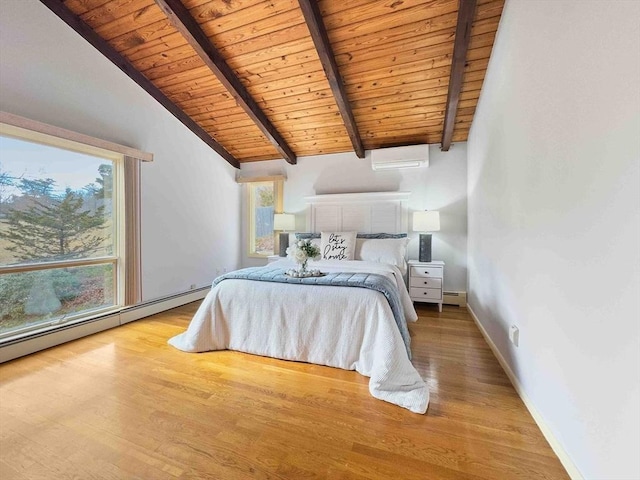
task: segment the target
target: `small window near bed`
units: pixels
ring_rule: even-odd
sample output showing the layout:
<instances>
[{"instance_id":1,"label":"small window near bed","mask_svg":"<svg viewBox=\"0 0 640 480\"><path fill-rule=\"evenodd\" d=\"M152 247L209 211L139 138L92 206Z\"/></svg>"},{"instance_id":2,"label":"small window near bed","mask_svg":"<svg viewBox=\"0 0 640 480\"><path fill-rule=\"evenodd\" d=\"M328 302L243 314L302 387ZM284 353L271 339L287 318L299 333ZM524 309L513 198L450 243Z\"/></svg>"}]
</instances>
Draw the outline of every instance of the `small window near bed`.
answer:
<instances>
[{"instance_id":1,"label":"small window near bed","mask_svg":"<svg viewBox=\"0 0 640 480\"><path fill-rule=\"evenodd\" d=\"M271 180L273 181L255 182L247 183L248 193L248 216L249 248L248 253L250 257L264 257L275 254L276 249L273 223L274 213L282 212L282 180Z\"/></svg>"}]
</instances>

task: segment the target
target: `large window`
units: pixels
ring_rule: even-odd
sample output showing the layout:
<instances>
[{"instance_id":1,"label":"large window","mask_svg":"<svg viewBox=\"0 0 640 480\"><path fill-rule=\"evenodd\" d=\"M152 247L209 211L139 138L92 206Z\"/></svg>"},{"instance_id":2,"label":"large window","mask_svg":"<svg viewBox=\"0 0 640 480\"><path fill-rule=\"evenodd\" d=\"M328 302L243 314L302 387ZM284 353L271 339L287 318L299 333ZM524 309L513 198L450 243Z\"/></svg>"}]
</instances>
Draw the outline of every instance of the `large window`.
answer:
<instances>
[{"instance_id":1,"label":"large window","mask_svg":"<svg viewBox=\"0 0 640 480\"><path fill-rule=\"evenodd\" d=\"M29 131L4 126L0 134L0 341L38 330L81 320L121 307L124 303L124 205L122 200L124 187L124 158L121 154Z\"/></svg>"},{"instance_id":2,"label":"large window","mask_svg":"<svg viewBox=\"0 0 640 480\"><path fill-rule=\"evenodd\" d=\"M121 303L118 235L120 219L117 198L122 157L101 152L81 153L38 142L44 140L33 134L30 139L0 136L1 161L0 166L0 290L0 338L52 324L75 320L81 316L117 306Z\"/></svg>"},{"instance_id":3,"label":"large window","mask_svg":"<svg viewBox=\"0 0 640 480\"><path fill-rule=\"evenodd\" d=\"M249 256L258 257L262 257L273 255L276 250L276 245L273 226L274 213L282 212L282 180L268 180L270 181L255 182L247 183L248 193Z\"/></svg>"}]
</instances>

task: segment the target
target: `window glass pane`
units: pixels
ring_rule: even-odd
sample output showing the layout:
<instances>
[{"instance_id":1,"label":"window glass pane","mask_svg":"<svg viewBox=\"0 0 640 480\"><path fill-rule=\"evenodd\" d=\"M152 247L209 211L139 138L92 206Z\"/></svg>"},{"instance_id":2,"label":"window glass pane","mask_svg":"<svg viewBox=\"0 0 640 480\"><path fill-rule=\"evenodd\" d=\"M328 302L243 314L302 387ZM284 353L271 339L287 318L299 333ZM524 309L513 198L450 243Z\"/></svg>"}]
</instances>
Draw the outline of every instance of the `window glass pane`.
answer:
<instances>
[{"instance_id":1,"label":"window glass pane","mask_svg":"<svg viewBox=\"0 0 640 480\"><path fill-rule=\"evenodd\" d=\"M115 305L114 265L110 264L50 269L20 273L0 274L0 335L36 325L61 322L71 315L96 309Z\"/></svg>"},{"instance_id":2,"label":"window glass pane","mask_svg":"<svg viewBox=\"0 0 640 480\"><path fill-rule=\"evenodd\" d=\"M260 255L272 255L274 252L274 242L273 223L275 194L273 181L266 183L261 183L252 185L252 198L253 244L253 253Z\"/></svg>"},{"instance_id":3,"label":"window glass pane","mask_svg":"<svg viewBox=\"0 0 640 480\"><path fill-rule=\"evenodd\" d=\"M0 164L0 265L97 257L114 254L114 239L113 176L114 166L112 160L18 139L0 136L0 150L2 154Z\"/></svg>"}]
</instances>

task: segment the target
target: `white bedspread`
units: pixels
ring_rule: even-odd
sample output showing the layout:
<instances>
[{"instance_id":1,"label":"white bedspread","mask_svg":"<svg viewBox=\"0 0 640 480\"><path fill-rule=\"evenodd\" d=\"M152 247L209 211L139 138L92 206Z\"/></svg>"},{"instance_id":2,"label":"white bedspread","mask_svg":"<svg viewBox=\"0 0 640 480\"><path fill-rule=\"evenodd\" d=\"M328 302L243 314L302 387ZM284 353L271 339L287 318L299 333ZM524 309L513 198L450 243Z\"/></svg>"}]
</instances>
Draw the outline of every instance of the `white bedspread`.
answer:
<instances>
[{"instance_id":1,"label":"white bedspread","mask_svg":"<svg viewBox=\"0 0 640 480\"><path fill-rule=\"evenodd\" d=\"M227 279L215 286L204 300L185 332L169 340L170 344L183 351L196 352L228 349L283 359L301 361L356 371L370 378L369 389L372 396L406 408L413 412L424 413L428 407L429 393L426 385L410 361L391 309L383 294L364 288L306 285ZM392 265L358 261L326 261L314 262L313 268L320 268L323 272L362 271L383 274L394 278L399 289L407 321L414 321L418 318L399 271ZM293 265L287 260L280 260L264 268L289 268Z\"/></svg>"}]
</instances>

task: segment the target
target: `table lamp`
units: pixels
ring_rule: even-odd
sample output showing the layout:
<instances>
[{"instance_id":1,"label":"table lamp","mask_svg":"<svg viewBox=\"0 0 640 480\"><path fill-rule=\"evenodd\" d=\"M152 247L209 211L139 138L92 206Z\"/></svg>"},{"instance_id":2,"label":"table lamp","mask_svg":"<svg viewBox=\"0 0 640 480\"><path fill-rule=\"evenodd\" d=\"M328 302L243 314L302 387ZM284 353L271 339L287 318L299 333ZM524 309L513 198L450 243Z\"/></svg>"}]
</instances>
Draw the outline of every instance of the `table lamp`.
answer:
<instances>
[{"instance_id":1,"label":"table lamp","mask_svg":"<svg viewBox=\"0 0 640 480\"><path fill-rule=\"evenodd\" d=\"M286 250L289 245L289 234L285 231L293 231L295 228L295 215L284 213L276 213L274 216L273 227L274 231L280 231L279 238L279 257L286 257Z\"/></svg>"},{"instance_id":2,"label":"table lamp","mask_svg":"<svg viewBox=\"0 0 640 480\"><path fill-rule=\"evenodd\" d=\"M440 219L438 211L418 211L413 213L413 231L422 232L431 232L440 230ZM432 236L430 233L420 233L419 246L419 262L431 262L432 260L431 254Z\"/></svg>"}]
</instances>

